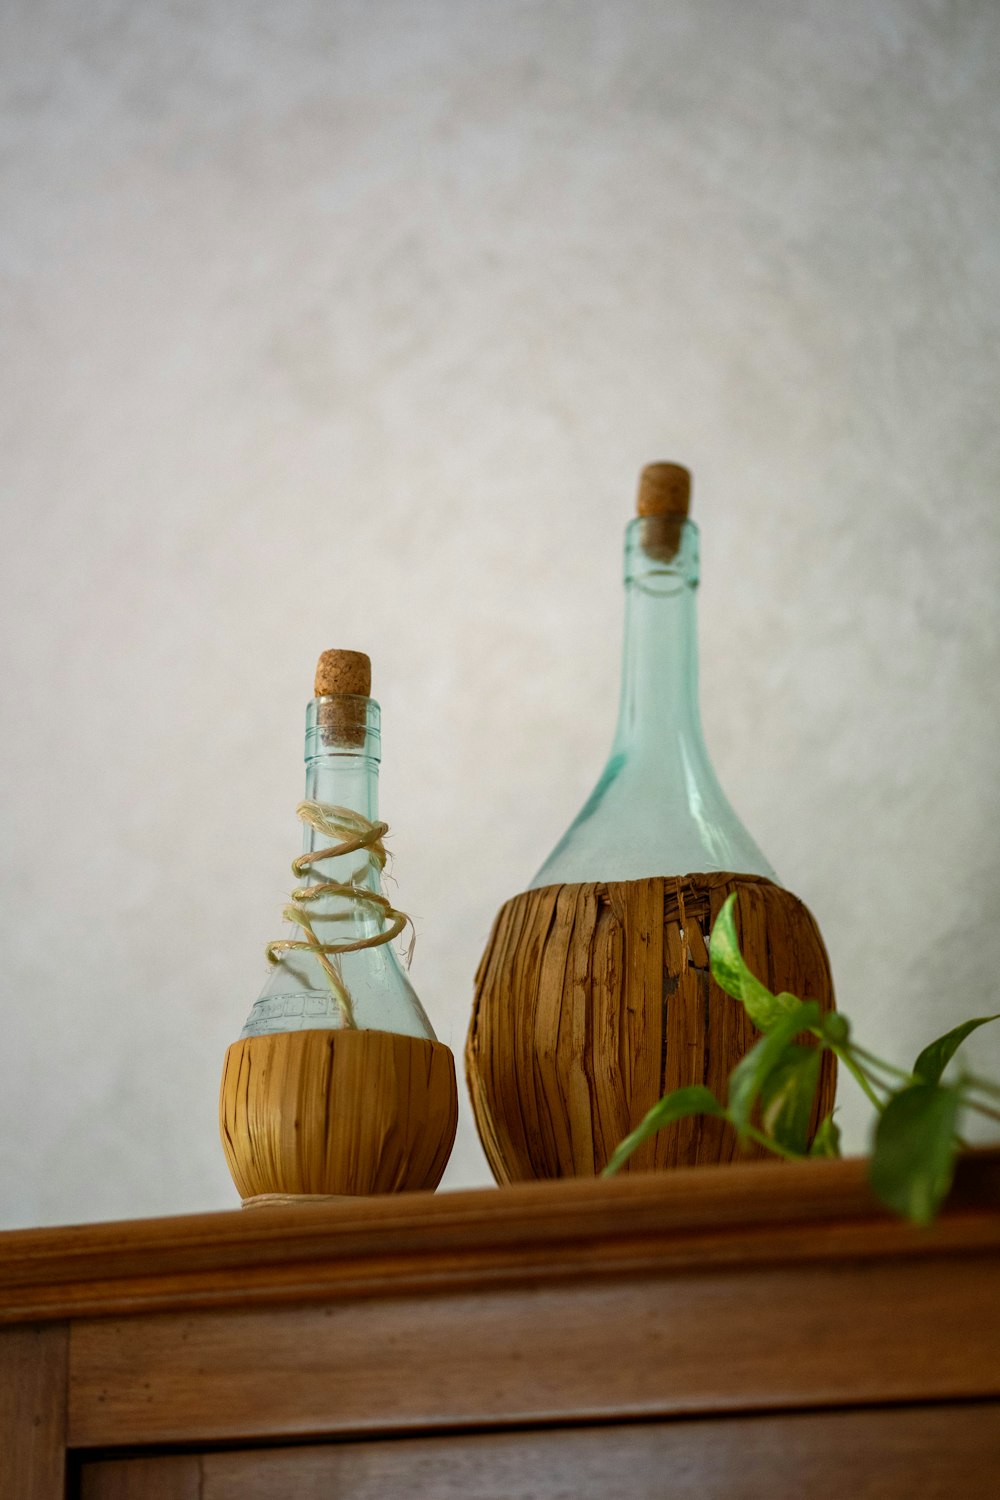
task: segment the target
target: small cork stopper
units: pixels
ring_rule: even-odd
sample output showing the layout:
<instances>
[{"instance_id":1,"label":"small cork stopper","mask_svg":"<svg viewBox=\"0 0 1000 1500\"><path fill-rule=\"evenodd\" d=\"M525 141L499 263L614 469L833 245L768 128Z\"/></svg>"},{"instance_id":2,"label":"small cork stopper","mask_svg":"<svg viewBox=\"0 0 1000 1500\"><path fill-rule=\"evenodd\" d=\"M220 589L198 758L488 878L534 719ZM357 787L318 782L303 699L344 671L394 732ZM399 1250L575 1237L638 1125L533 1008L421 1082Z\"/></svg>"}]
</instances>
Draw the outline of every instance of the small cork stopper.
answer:
<instances>
[{"instance_id":1,"label":"small cork stopper","mask_svg":"<svg viewBox=\"0 0 1000 1500\"><path fill-rule=\"evenodd\" d=\"M667 516L677 518L686 518L689 512L691 491L691 474L687 468L679 464L668 462L658 462L645 465L640 474L637 501L637 514L641 517Z\"/></svg>"},{"instance_id":2,"label":"small cork stopper","mask_svg":"<svg viewBox=\"0 0 1000 1500\"><path fill-rule=\"evenodd\" d=\"M347 650L331 649L322 653L317 664L314 687L316 697L332 700L319 706L318 720L323 741L326 745L351 751L361 747L365 742L368 704L359 700L369 698L371 688L371 659L364 653Z\"/></svg>"},{"instance_id":3,"label":"small cork stopper","mask_svg":"<svg viewBox=\"0 0 1000 1500\"><path fill-rule=\"evenodd\" d=\"M371 691L371 659L364 653L348 650L332 649L323 652L318 660L315 676L315 697L321 697L347 694L368 697Z\"/></svg>"},{"instance_id":4,"label":"small cork stopper","mask_svg":"<svg viewBox=\"0 0 1000 1500\"><path fill-rule=\"evenodd\" d=\"M641 521L640 535L643 551L653 561L665 567L672 563L680 549L683 536L683 528L690 506L691 474L683 465L667 462L657 462L645 466L640 474L637 501L637 513Z\"/></svg>"}]
</instances>

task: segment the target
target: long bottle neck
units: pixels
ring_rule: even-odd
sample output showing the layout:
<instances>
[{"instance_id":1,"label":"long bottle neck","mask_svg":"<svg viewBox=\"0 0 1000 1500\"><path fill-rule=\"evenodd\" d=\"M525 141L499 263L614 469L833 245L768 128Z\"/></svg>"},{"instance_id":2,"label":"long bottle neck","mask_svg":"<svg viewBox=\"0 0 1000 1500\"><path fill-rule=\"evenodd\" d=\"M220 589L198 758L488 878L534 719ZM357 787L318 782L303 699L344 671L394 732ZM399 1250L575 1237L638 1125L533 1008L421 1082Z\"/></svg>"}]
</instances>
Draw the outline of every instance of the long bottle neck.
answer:
<instances>
[{"instance_id":1,"label":"long bottle neck","mask_svg":"<svg viewBox=\"0 0 1000 1500\"><path fill-rule=\"evenodd\" d=\"M373 699L358 700L347 724L331 721L329 700L317 699L310 704L307 714L305 800L328 807L349 809L371 822L378 822L378 780L380 760L379 709ZM380 871L365 849L309 864L302 883L306 885L330 881L380 891ZM343 894L329 893L310 904L315 915L338 920L338 935L366 935L380 927L378 913ZM307 855L345 840L347 833L336 839L305 824L303 850Z\"/></svg>"},{"instance_id":2,"label":"long bottle neck","mask_svg":"<svg viewBox=\"0 0 1000 1500\"><path fill-rule=\"evenodd\" d=\"M698 579L697 533L691 522L684 525L677 552L671 557L644 540L646 522L636 521L627 530L625 569L626 611L620 705L612 755L624 756L630 764L656 770L661 778L688 777L695 761L705 756L698 701L698 671L695 596Z\"/></svg>"},{"instance_id":3,"label":"long bottle neck","mask_svg":"<svg viewBox=\"0 0 1000 1500\"><path fill-rule=\"evenodd\" d=\"M619 717L611 759L596 795L617 823L626 867L637 874L723 869L775 878L774 871L731 807L717 779L704 742L699 704L695 597L699 579L698 532L693 522L638 518L626 529L626 621Z\"/></svg>"},{"instance_id":4,"label":"long bottle neck","mask_svg":"<svg viewBox=\"0 0 1000 1500\"><path fill-rule=\"evenodd\" d=\"M611 754L597 784L575 820L536 875L531 885L632 879L718 870L775 875L729 804L711 766L702 734L698 701L695 595L698 579L698 537L694 524L674 518L637 518L626 532L626 621L619 717Z\"/></svg>"}]
</instances>

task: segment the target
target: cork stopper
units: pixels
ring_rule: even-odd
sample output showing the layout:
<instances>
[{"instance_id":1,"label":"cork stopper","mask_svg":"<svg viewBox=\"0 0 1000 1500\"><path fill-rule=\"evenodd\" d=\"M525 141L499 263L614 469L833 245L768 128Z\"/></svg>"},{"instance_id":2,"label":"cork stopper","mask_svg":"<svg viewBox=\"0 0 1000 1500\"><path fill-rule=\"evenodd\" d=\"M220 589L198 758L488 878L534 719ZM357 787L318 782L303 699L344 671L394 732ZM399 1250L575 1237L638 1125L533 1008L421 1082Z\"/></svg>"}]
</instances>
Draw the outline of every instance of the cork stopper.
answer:
<instances>
[{"instance_id":1,"label":"cork stopper","mask_svg":"<svg viewBox=\"0 0 1000 1500\"><path fill-rule=\"evenodd\" d=\"M637 514L641 517L667 516L685 518L689 514L691 490L691 473L685 466L671 462L657 462L646 465L640 473L637 501Z\"/></svg>"},{"instance_id":2,"label":"cork stopper","mask_svg":"<svg viewBox=\"0 0 1000 1500\"><path fill-rule=\"evenodd\" d=\"M364 653L348 650L332 649L323 652L320 656L316 667L314 692L316 697L349 694L368 697L371 691L371 659Z\"/></svg>"},{"instance_id":3,"label":"cork stopper","mask_svg":"<svg viewBox=\"0 0 1000 1500\"><path fill-rule=\"evenodd\" d=\"M332 649L322 652L317 663L314 685L315 697L332 700L319 705L318 720L323 743L350 751L361 747L365 742L369 706L367 702L371 689L371 659L364 653L348 650Z\"/></svg>"},{"instance_id":4,"label":"cork stopper","mask_svg":"<svg viewBox=\"0 0 1000 1500\"><path fill-rule=\"evenodd\" d=\"M637 500L637 514L641 521L641 544L646 555L659 564L670 565L680 549L684 522L689 513L691 492L691 473L685 466L671 462L657 462L646 465L640 473Z\"/></svg>"}]
</instances>

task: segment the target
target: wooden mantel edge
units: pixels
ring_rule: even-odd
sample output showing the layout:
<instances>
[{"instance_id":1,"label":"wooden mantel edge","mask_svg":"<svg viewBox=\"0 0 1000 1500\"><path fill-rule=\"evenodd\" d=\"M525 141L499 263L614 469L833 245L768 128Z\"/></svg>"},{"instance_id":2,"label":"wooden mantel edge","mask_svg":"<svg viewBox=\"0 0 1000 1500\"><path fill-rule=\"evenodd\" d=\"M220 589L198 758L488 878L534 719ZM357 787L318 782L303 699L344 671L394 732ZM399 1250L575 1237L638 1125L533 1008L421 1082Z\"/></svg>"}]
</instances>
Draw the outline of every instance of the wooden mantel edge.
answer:
<instances>
[{"instance_id":1,"label":"wooden mantel edge","mask_svg":"<svg viewBox=\"0 0 1000 1500\"><path fill-rule=\"evenodd\" d=\"M368 1295L499 1281L691 1268L723 1263L866 1256L1000 1252L1000 1148L969 1152L960 1160L950 1204L933 1227L921 1231L893 1217L876 1203L867 1186L863 1159L787 1165L764 1163L627 1175L610 1181L576 1179L443 1194L410 1194L361 1200L0 1233L0 1324L80 1317L340 1295Z\"/></svg>"}]
</instances>

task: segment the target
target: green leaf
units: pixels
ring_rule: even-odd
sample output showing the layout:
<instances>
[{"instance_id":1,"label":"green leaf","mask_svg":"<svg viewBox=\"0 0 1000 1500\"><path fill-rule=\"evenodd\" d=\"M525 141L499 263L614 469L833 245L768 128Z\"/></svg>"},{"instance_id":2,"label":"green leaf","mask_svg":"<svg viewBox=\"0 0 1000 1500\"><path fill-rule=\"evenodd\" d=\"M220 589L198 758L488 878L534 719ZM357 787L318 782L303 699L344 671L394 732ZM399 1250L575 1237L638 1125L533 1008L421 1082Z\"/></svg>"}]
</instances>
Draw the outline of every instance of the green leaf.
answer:
<instances>
[{"instance_id":1,"label":"green leaf","mask_svg":"<svg viewBox=\"0 0 1000 1500\"><path fill-rule=\"evenodd\" d=\"M725 1116L726 1112L722 1104L706 1086L696 1085L675 1090L663 1096L649 1111L637 1127L617 1146L601 1176L613 1176L637 1147L660 1130L684 1118L702 1114Z\"/></svg>"},{"instance_id":2,"label":"green leaf","mask_svg":"<svg viewBox=\"0 0 1000 1500\"><path fill-rule=\"evenodd\" d=\"M729 1117L739 1133L743 1134L757 1099L766 1080L778 1069L788 1065L799 1050L792 1045L794 1037L818 1023L821 1013L817 1001L796 1002L794 1010L784 1014L769 1031L744 1057L731 1072L729 1080L728 1107Z\"/></svg>"},{"instance_id":3,"label":"green leaf","mask_svg":"<svg viewBox=\"0 0 1000 1500\"><path fill-rule=\"evenodd\" d=\"M811 1157L830 1158L840 1158L840 1131L831 1112L820 1123L814 1136L809 1153Z\"/></svg>"},{"instance_id":4,"label":"green leaf","mask_svg":"<svg viewBox=\"0 0 1000 1500\"><path fill-rule=\"evenodd\" d=\"M920 1079L929 1083L937 1083L960 1045L968 1035L980 1027L1000 1018L1000 1013L969 1020L956 1027L925 1047L914 1063L913 1072Z\"/></svg>"},{"instance_id":5,"label":"green leaf","mask_svg":"<svg viewBox=\"0 0 1000 1500\"><path fill-rule=\"evenodd\" d=\"M922 1081L905 1087L890 1099L878 1121L869 1173L871 1188L886 1205L919 1224L929 1224L948 1191L953 1175L956 1146L955 1132L961 1098L959 1089Z\"/></svg>"},{"instance_id":6,"label":"green leaf","mask_svg":"<svg viewBox=\"0 0 1000 1500\"><path fill-rule=\"evenodd\" d=\"M761 1031L768 1032L798 1003L796 997L784 993L776 996L753 975L743 960L736 931L734 910L737 897L735 891L727 899L717 916L710 936L710 964L713 978L725 992L742 1003L753 1024Z\"/></svg>"},{"instance_id":7,"label":"green leaf","mask_svg":"<svg viewBox=\"0 0 1000 1500\"><path fill-rule=\"evenodd\" d=\"M809 1126L822 1056L819 1047L791 1044L780 1062L762 1082L760 1093L764 1129L778 1144L799 1155L805 1155L809 1141Z\"/></svg>"}]
</instances>

